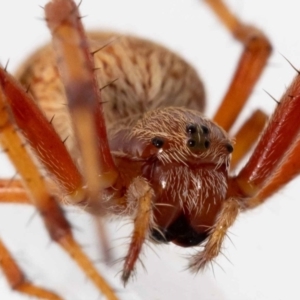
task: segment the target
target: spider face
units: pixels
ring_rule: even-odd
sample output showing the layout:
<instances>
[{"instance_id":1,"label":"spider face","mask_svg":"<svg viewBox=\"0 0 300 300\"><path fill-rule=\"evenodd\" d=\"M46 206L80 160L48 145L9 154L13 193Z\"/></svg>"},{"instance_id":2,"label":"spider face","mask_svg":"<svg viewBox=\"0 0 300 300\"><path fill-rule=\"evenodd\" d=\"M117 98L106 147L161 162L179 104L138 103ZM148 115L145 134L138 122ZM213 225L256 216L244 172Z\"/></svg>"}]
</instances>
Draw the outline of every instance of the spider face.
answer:
<instances>
[{"instance_id":1,"label":"spider face","mask_svg":"<svg viewBox=\"0 0 300 300\"><path fill-rule=\"evenodd\" d=\"M110 144L117 161L118 169L125 173L120 176L124 183L124 177L128 176L128 160L131 168L136 170L126 182L130 185L134 178L142 175L149 183L154 192L153 201L154 208L153 216L154 220L151 230L151 238L158 242L171 242L186 247L195 246L204 241L215 222L221 208L222 203L226 197L228 170L232 148L232 144L226 133L218 126L198 112L181 108L170 107L145 113L138 121L117 131Z\"/></svg>"}]
</instances>

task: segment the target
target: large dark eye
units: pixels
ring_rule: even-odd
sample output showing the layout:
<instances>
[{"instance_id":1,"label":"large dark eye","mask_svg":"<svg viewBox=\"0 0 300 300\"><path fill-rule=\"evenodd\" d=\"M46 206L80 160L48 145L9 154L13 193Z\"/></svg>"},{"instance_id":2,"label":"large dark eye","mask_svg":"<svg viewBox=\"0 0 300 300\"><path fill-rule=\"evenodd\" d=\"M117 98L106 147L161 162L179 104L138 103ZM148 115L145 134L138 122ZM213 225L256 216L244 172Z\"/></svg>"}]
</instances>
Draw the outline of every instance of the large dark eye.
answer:
<instances>
[{"instance_id":1,"label":"large dark eye","mask_svg":"<svg viewBox=\"0 0 300 300\"><path fill-rule=\"evenodd\" d=\"M227 151L230 153L234 152L233 151L233 146L230 144L226 144Z\"/></svg>"},{"instance_id":2,"label":"large dark eye","mask_svg":"<svg viewBox=\"0 0 300 300\"><path fill-rule=\"evenodd\" d=\"M163 139L160 137L154 137L151 141L153 145L157 148L162 148L164 143L164 139Z\"/></svg>"},{"instance_id":3,"label":"large dark eye","mask_svg":"<svg viewBox=\"0 0 300 300\"><path fill-rule=\"evenodd\" d=\"M197 132L197 128L195 124L188 124L186 127L186 132L191 135L196 133Z\"/></svg>"}]
</instances>

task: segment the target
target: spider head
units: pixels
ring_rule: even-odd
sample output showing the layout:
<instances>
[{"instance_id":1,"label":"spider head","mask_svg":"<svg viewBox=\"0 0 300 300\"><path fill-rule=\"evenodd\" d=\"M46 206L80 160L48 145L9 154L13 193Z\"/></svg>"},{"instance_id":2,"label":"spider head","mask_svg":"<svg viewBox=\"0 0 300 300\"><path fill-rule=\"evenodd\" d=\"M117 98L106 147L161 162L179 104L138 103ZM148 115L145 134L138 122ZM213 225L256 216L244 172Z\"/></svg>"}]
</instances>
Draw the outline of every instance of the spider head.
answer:
<instances>
[{"instance_id":1,"label":"spider head","mask_svg":"<svg viewBox=\"0 0 300 300\"><path fill-rule=\"evenodd\" d=\"M227 192L227 186L228 168L230 160L230 155L233 149L231 142L224 130L197 111L174 107L169 107L148 112L140 118L128 120L112 134L111 148L121 174L122 180L129 187L133 179L140 176L146 179L154 191L154 197L153 201L158 208L153 212L156 225L152 232L152 238L158 242L172 242L185 247L195 246L205 240L208 234L208 229L214 225Z\"/></svg>"},{"instance_id":2,"label":"spider head","mask_svg":"<svg viewBox=\"0 0 300 300\"><path fill-rule=\"evenodd\" d=\"M205 164L213 164L217 166L225 164L228 167L230 159L230 154L233 150L232 142L222 128L206 118L199 112L176 107L169 107L158 110L154 110L145 114L144 117L137 122L134 127L132 133L144 146L140 154L143 158L154 156L164 164L173 163L182 163L187 165L194 166Z\"/></svg>"}]
</instances>

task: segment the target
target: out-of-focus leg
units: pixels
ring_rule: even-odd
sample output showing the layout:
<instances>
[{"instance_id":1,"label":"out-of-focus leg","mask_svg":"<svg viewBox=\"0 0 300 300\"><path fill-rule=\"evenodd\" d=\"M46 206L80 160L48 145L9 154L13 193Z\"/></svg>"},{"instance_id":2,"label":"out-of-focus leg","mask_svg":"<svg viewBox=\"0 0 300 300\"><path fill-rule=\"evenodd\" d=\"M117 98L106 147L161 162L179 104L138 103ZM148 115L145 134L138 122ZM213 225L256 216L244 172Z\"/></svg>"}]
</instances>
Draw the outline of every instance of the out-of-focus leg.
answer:
<instances>
[{"instance_id":1,"label":"out-of-focus leg","mask_svg":"<svg viewBox=\"0 0 300 300\"><path fill-rule=\"evenodd\" d=\"M79 147L80 152L82 157L84 177L87 183L88 201L87 205L94 213L96 209L101 210L101 202L99 198L103 189L107 188L113 185L118 175L110 151L107 138L106 127L103 114L101 95L94 72L94 64L92 55L90 52L88 43L81 20L77 5L72 0L54 0L46 5L45 10L47 23L52 35L52 39L56 57L59 73L65 89L75 134Z\"/></svg>"},{"instance_id":2,"label":"out-of-focus leg","mask_svg":"<svg viewBox=\"0 0 300 300\"><path fill-rule=\"evenodd\" d=\"M97 271L94 266L84 253L78 243L74 240L71 229L54 197L48 191L45 181L38 168L33 161L30 153L24 143L24 139L20 134L14 122L13 114L3 88L3 82L1 82L0 89L0 143L3 148L6 149L6 153L17 170L28 193L30 199L37 209L42 217L45 225L52 239L65 249L67 252L82 269L108 299L117 299L114 292L101 275Z\"/></svg>"},{"instance_id":3,"label":"out-of-focus leg","mask_svg":"<svg viewBox=\"0 0 300 300\"><path fill-rule=\"evenodd\" d=\"M30 296L36 297L41 299L58 300L63 299L56 294L45 289L38 287L27 280L24 274L21 270L12 256L0 238L0 265L5 276L12 289Z\"/></svg>"},{"instance_id":4,"label":"out-of-focus leg","mask_svg":"<svg viewBox=\"0 0 300 300\"><path fill-rule=\"evenodd\" d=\"M227 29L232 33L233 37L243 44L244 49L239 61L237 68L230 85L213 120L227 131L229 131L251 93L264 68L271 53L271 45L268 39L261 30L252 26L245 24L229 11L229 10L222 0L204 0L213 10Z\"/></svg>"},{"instance_id":5,"label":"out-of-focus leg","mask_svg":"<svg viewBox=\"0 0 300 300\"><path fill-rule=\"evenodd\" d=\"M241 126L236 134L234 134L235 141L234 150L232 154L231 165L231 169L234 170L238 164L244 157L249 151L257 141L267 122L268 117L265 113L260 110L256 110L250 117L250 118L246 120L242 126Z\"/></svg>"}]
</instances>

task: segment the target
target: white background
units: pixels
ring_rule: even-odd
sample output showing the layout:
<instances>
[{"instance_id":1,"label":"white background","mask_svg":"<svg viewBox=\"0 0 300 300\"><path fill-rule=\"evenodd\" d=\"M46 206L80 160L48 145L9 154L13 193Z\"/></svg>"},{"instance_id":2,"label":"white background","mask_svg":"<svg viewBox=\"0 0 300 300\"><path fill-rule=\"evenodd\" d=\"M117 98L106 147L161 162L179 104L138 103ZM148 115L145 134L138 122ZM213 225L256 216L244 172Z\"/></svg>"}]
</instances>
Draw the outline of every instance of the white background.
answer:
<instances>
[{"instance_id":1,"label":"white background","mask_svg":"<svg viewBox=\"0 0 300 300\"><path fill-rule=\"evenodd\" d=\"M224 253L227 258L221 255L213 267L197 275L184 271L186 264L185 256L191 251L173 246L147 247L142 260L148 272L139 267L135 281L129 283L125 293L118 284L120 264L108 268L103 264L99 264L100 269L122 290L121 299L172 299L259 300L300 299L299 279L300 267L300 251L299 240L300 218L299 179L293 182L262 206L254 210L240 215L229 234L231 241L227 240L224 246ZM241 48L219 24L216 19L201 1L193 0L154 0L148 1L126 0L83 0L82 9L85 24L89 28L112 29L131 33L156 40L178 52L197 67L206 84L208 99L207 115L212 115L227 86L240 52ZM3 205L0 209L0 235L5 241L28 275L35 281L56 291L67 299L78 300L94 300L102 298L86 278L59 248L50 242L37 215L31 218L34 213L32 208ZM233 10L246 20L255 24L264 30L270 38L274 46L274 53L262 79L257 86L241 118L244 119L252 110L258 106L270 113L274 108L274 102L264 93L263 88L278 99L291 80L295 73L281 55L282 54L300 68L300 24L298 0L277 1L265 0L227 0ZM4 65L9 58L9 70L13 71L20 62L36 47L49 39L49 35L42 18L43 12L39 5L44 5L46 1L0 0L0 62ZM75 234L94 260L100 257L92 218L73 209L68 215L79 230ZM114 259L120 257L126 248L128 241L128 234L124 226L115 234L116 229L122 226L112 224L111 238L118 247L113 250ZM0 299L28 299L10 291L2 274L0 272ZM13 175L14 171L3 161L0 168L1 174Z\"/></svg>"}]
</instances>

